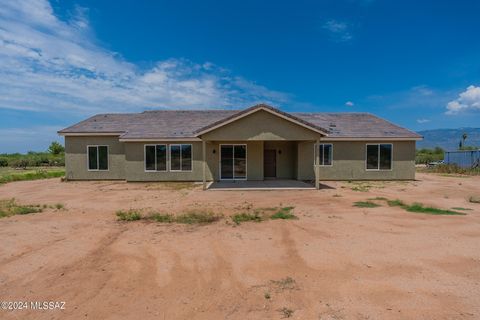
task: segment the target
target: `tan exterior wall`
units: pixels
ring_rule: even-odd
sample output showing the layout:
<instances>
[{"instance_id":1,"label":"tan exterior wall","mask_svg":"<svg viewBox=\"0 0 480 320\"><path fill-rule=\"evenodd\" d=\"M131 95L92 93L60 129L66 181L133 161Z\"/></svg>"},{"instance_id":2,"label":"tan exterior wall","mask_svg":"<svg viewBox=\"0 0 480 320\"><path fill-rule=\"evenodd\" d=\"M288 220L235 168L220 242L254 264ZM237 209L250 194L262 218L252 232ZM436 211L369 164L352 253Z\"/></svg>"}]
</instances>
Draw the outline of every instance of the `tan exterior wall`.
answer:
<instances>
[{"instance_id":1,"label":"tan exterior wall","mask_svg":"<svg viewBox=\"0 0 480 320\"><path fill-rule=\"evenodd\" d=\"M284 119L265 111L260 110L236 121L202 135L201 139L216 141L231 141L266 140L315 140L321 137L320 134Z\"/></svg>"},{"instance_id":2,"label":"tan exterior wall","mask_svg":"<svg viewBox=\"0 0 480 320\"><path fill-rule=\"evenodd\" d=\"M192 144L193 167L191 172L145 172L144 165L144 144L171 144L167 142L132 142L122 143L118 141L118 137L87 136L77 137L65 137L66 156L66 177L71 180L104 180L125 179L129 181L202 181L203 175L202 150L202 142L181 142ZM234 143L247 144L247 180L263 180L263 152L264 148L277 150L277 177L285 179L314 180L314 141L241 141L237 140L223 141L209 141L206 145L207 167L206 174L207 180L219 180L220 144L230 144ZM333 143L333 166L320 166L320 180L389 180L393 179L410 180L415 178L415 141L403 141L393 142L393 159L392 170L384 171L366 171L365 166L365 158L366 142L357 142L339 141ZM87 171L87 145L109 145L109 171ZM367 143L391 143L379 141Z\"/></svg>"},{"instance_id":3,"label":"tan exterior wall","mask_svg":"<svg viewBox=\"0 0 480 320\"><path fill-rule=\"evenodd\" d=\"M145 172L144 149L145 144L169 144L172 142L166 142L159 141L146 143L140 142L129 142L125 143L126 164L126 181L202 181L203 177L203 169L202 142L195 141L193 142L177 142L192 144L192 154L193 160L191 172L171 172L167 170L166 172ZM247 180L263 180L263 141L251 141L247 142L235 141L224 142L212 141L206 143L206 157L207 161L206 174L207 181L216 180L220 179L219 178L220 144L230 144L234 143L247 144ZM167 169L171 160L167 158Z\"/></svg>"},{"instance_id":4,"label":"tan exterior wall","mask_svg":"<svg viewBox=\"0 0 480 320\"><path fill-rule=\"evenodd\" d=\"M75 137L71 136L67 136L65 139L65 155L66 177L70 180L108 180L125 179L125 155L124 144L118 141L118 137L106 136L79 136ZM87 156L87 145L108 145L108 171L88 171Z\"/></svg>"},{"instance_id":5,"label":"tan exterior wall","mask_svg":"<svg viewBox=\"0 0 480 320\"><path fill-rule=\"evenodd\" d=\"M264 149L272 149L276 150L276 175L278 179L295 179L297 174L296 173L296 147L297 143L292 141L264 141Z\"/></svg>"},{"instance_id":6,"label":"tan exterior wall","mask_svg":"<svg viewBox=\"0 0 480 320\"><path fill-rule=\"evenodd\" d=\"M332 166L320 166L320 180L411 180L415 179L415 141L403 141L391 142L373 141L367 143L392 143L393 147L393 153L392 170L370 171L366 171L366 146L367 142L339 141L335 142L323 142L333 144L333 162ZM314 142L307 142L298 144L298 180L309 180L314 179L314 169L313 165L314 157Z\"/></svg>"},{"instance_id":7,"label":"tan exterior wall","mask_svg":"<svg viewBox=\"0 0 480 320\"><path fill-rule=\"evenodd\" d=\"M195 141L187 142L189 141L175 142L156 141L152 142L125 142L126 176L126 181L202 181L203 177L202 142ZM169 144L192 144L192 170L179 172L179 171L172 172L168 170L170 166L169 152L167 152L167 172L157 172L145 171L144 146L147 144L166 144L168 149ZM211 180L212 176L211 167L214 161L213 152L212 153L213 148L211 144L207 144L207 167L206 174L207 180Z\"/></svg>"}]
</instances>

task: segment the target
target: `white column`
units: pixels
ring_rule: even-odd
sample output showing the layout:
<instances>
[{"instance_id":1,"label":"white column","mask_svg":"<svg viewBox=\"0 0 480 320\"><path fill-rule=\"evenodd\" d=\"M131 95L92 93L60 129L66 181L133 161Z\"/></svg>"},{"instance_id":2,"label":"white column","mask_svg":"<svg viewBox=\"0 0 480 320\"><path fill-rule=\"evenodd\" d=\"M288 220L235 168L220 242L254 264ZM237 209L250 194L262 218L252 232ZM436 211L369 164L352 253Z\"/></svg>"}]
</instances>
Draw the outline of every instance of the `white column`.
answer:
<instances>
[{"instance_id":1,"label":"white column","mask_svg":"<svg viewBox=\"0 0 480 320\"><path fill-rule=\"evenodd\" d=\"M202 152L203 166L202 164L203 170L203 190L205 190L207 189L206 182L206 141L204 140L202 140Z\"/></svg>"}]
</instances>

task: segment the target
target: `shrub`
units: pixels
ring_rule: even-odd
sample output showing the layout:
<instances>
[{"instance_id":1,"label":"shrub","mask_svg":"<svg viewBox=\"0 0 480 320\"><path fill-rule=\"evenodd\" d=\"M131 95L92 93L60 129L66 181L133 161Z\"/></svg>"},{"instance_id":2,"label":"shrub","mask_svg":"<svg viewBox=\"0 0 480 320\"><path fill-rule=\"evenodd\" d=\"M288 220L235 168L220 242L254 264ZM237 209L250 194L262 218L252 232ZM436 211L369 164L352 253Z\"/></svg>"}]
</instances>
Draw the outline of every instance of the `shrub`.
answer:
<instances>
[{"instance_id":1,"label":"shrub","mask_svg":"<svg viewBox=\"0 0 480 320\"><path fill-rule=\"evenodd\" d=\"M118 218L118 220L125 221L133 221L140 220L141 218L141 214L137 211L133 209L131 209L127 211L121 210L117 211L116 214Z\"/></svg>"},{"instance_id":2,"label":"shrub","mask_svg":"<svg viewBox=\"0 0 480 320\"><path fill-rule=\"evenodd\" d=\"M0 167L7 167L8 165L8 159L6 158L2 158L4 157L0 158Z\"/></svg>"}]
</instances>

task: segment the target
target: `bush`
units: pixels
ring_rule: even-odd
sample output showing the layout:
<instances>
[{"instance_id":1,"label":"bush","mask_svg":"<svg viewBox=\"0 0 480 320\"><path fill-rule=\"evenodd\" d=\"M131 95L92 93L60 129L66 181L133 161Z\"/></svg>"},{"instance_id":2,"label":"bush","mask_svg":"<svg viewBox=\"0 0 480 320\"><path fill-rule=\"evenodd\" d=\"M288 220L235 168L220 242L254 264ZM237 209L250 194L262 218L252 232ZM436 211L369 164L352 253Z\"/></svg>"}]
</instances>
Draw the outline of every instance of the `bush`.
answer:
<instances>
[{"instance_id":1,"label":"bush","mask_svg":"<svg viewBox=\"0 0 480 320\"><path fill-rule=\"evenodd\" d=\"M7 167L8 165L8 159L6 158L2 158L4 157L0 158L0 167Z\"/></svg>"}]
</instances>

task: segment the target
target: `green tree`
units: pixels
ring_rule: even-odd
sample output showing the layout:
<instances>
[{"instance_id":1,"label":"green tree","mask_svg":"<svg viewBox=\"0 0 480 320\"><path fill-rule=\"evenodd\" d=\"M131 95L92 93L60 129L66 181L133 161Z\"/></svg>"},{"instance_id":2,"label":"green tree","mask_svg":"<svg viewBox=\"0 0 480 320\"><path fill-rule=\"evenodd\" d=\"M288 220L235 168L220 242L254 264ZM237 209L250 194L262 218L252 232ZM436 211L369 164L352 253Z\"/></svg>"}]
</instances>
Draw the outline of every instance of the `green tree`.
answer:
<instances>
[{"instance_id":1,"label":"green tree","mask_svg":"<svg viewBox=\"0 0 480 320\"><path fill-rule=\"evenodd\" d=\"M55 141L51 143L48 149L48 152L54 155L58 155L64 152L65 152L65 148L58 142Z\"/></svg>"}]
</instances>

